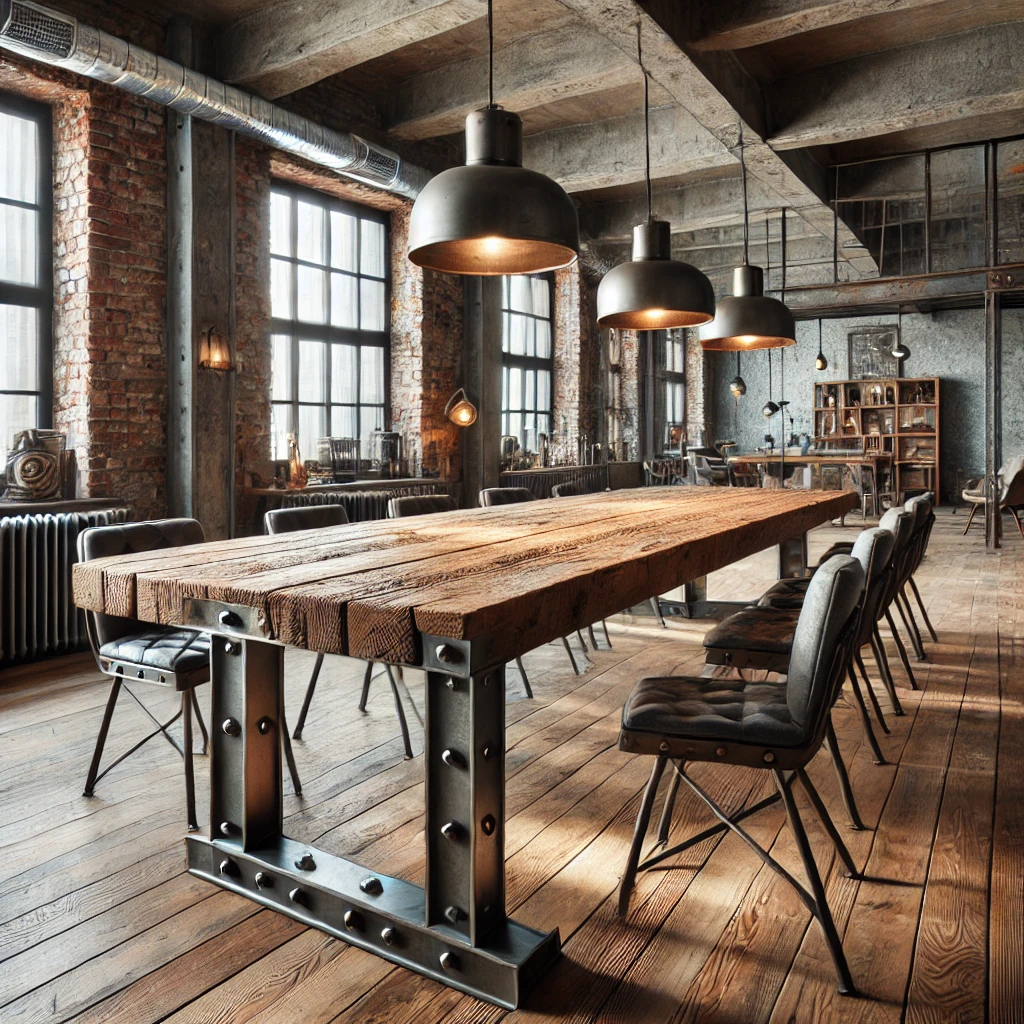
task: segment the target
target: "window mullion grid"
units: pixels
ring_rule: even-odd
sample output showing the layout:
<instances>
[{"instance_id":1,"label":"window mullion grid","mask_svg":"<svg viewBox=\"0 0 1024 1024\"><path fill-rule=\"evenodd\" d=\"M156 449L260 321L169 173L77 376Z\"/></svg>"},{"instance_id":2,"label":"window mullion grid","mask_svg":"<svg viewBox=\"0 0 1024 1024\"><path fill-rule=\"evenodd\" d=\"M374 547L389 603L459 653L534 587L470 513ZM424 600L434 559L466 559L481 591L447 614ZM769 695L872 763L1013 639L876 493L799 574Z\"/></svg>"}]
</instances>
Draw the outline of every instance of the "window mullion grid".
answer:
<instances>
[{"instance_id":1,"label":"window mullion grid","mask_svg":"<svg viewBox=\"0 0 1024 1024\"><path fill-rule=\"evenodd\" d=\"M333 325L332 290L331 284L332 280L332 247L331 206L325 206L323 221L325 269L322 273L326 325L329 331ZM326 436L332 436L333 432L332 428L333 366L333 339L329 336L325 345L324 388L324 430Z\"/></svg>"}]
</instances>

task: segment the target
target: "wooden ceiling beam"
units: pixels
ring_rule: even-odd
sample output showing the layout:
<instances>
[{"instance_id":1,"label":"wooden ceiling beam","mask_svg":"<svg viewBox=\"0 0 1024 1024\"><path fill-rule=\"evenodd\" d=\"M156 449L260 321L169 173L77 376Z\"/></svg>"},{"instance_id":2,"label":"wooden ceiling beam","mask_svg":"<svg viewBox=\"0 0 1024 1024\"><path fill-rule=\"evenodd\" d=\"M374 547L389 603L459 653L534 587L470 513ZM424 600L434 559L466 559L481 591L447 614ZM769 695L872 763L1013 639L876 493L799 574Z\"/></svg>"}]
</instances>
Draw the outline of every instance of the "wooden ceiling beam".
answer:
<instances>
[{"instance_id":1,"label":"wooden ceiling beam","mask_svg":"<svg viewBox=\"0 0 1024 1024\"><path fill-rule=\"evenodd\" d=\"M233 23L221 33L218 42L218 74L226 81L246 86L271 99L296 91L339 72L486 16L486 0L286 0L267 9L259 9Z\"/></svg>"}]
</instances>

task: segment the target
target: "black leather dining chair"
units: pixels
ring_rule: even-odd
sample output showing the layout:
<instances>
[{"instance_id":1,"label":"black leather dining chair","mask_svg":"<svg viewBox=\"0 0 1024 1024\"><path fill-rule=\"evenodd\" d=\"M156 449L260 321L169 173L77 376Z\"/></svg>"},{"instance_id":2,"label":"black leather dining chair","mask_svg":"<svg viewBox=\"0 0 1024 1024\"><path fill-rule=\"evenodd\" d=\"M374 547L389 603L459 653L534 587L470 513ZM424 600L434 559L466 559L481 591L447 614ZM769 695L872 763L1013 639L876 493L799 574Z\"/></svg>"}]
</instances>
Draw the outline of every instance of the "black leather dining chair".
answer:
<instances>
[{"instance_id":1,"label":"black leather dining chair","mask_svg":"<svg viewBox=\"0 0 1024 1024\"><path fill-rule=\"evenodd\" d=\"M391 498L388 503L388 518L400 518L453 511L457 510L457 505L454 499L450 495L442 494L435 495L410 495Z\"/></svg>"},{"instance_id":2,"label":"black leather dining chair","mask_svg":"<svg viewBox=\"0 0 1024 1024\"><path fill-rule=\"evenodd\" d=\"M92 797L96 785L109 771L157 735L162 735L184 759L187 819L189 830L197 829L194 780L192 722L193 711L203 738L202 753L207 753L208 736L194 689L210 680L210 635L190 629L146 623L136 619L91 612L86 612L87 636L100 672L113 679L83 793ZM78 535L78 557L81 562L112 556L199 544L205 540L200 522L183 518L88 528ZM123 688L158 727L100 771L101 761L115 708ZM144 682L175 689L181 696L181 707L171 719L161 724L129 686L128 682ZM286 728L282 730L282 743L296 793L302 793ZM180 717L182 721L182 744L178 744L167 730Z\"/></svg>"},{"instance_id":3,"label":"black leather dining chair","mask_svg":"<svg viewBox=\"0 0 1024 1024\"><path fill-rule=\"evenodd\" d=\"M326 505L276 509L265 512L264 521L266 532L271 535L315 529L321 529L347 525L350 519L342 505ZM315 691L325 655L318 651L312 672L306 688L299 716L293 734L293 739L301 739L310 705ZM405 759L412 759L413 755L409 730L399 688L391 667L386 665L396 712L403 740ZM374 666L373 661L366 661L359 707L360 712L365 712Z\"/></svg>"},{"instance_id":4,"label":"black leather dining chair","mask_svg":"<svg viewBox=\"0 0 1024 1024\"><path fill-rule=\"evenodd\" d=\"M858 607L864 587L864 571L857 559L839 554L820 567L810 582L795 632L787 682L784 686L744 680L678 676L643 678L635 685L623 709L619 748L627 752L656 758L642 799L619 893L619 913L626 914L637 871L652 868L699 840L728 829L737 835L765 864L787 881L822 928L838 979L838 992L854 996L856 989L793 791L798 780L850 876L859 876L855 864L805 769L822 745L856 632ZM671 850L663 850L641 863L640 859L657 791L667 765L673 765L673 786L683 781L719 820L717 825ZM772 772L778 794L738 813L727 812L685 770L692 761L742 766ZM807 889L739 824L741 820L779 798L783 802L809 885Z\"/></svg>"}]
</instances>

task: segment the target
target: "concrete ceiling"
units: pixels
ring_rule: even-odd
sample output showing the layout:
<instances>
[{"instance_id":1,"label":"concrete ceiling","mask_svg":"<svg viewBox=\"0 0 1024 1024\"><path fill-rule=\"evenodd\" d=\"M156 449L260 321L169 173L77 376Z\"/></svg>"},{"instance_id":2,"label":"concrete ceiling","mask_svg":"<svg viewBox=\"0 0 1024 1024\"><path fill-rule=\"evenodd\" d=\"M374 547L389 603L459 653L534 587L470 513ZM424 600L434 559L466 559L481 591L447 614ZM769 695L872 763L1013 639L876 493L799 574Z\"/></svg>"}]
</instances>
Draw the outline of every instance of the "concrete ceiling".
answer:
<instances>
[{"instance_id":1,"label":"concrete ceiling","mask_svg":"<svg viewBox=\"0 0 1024 1024\"><path fill-rule=\"evenodd\" d=\"M636 31L640 24L652 89L652 159L656 212L671 219L678 243L731 254L741 211L735 152L738 120L743 122L753 211L790 209L792 237L807 254L822 251L830 281L833 216L829 200L830 164L1024 131L1024 3L1020 0L580 0L497 0L494 26L496 99L524 118L525 162L563 182L580 199L582 223L592 239L620 246L632 219L643 217L642 79L636 63ZM216 26L219 75L271 98L284 97L318 83L331 82L366 102L382 135L407 148L442 141L456 153L465 113L487 102L486 0L189 0L192 10ZM839 223L840 275L852 279L878 273L855 236Z\"/></svg>"}]
</instances>

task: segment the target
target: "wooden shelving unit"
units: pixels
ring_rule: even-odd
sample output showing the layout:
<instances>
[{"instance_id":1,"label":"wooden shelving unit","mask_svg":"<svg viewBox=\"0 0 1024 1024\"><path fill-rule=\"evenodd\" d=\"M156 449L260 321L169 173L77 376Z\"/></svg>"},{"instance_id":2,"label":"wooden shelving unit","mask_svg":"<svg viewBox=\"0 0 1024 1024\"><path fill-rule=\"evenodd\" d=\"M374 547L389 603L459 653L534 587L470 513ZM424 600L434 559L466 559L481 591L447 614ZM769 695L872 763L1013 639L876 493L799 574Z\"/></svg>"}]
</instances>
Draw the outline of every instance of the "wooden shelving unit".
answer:
<instances>
[{"instance_id":1,"label":"wooden shelving unit","mask_svg":"<svg viewBox=\"0 0 1024 1024\"><path fill-rule=\"evenodd\" d=\"M901 503L909 496L926 491L939 494L940 379L936 378L893 378L874 380L851 380L820 382L814 385L814 438L817 447L833 451L889 456L889 478L878 481L879 491L892 493Z\"/></svg>"}]
</instances>

